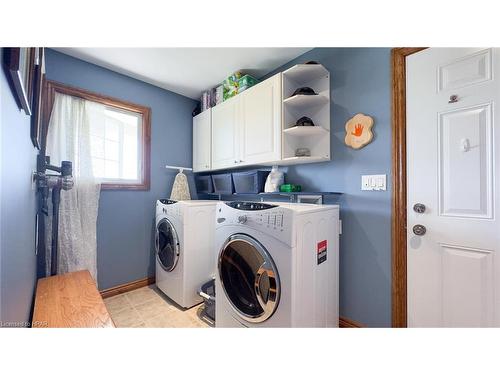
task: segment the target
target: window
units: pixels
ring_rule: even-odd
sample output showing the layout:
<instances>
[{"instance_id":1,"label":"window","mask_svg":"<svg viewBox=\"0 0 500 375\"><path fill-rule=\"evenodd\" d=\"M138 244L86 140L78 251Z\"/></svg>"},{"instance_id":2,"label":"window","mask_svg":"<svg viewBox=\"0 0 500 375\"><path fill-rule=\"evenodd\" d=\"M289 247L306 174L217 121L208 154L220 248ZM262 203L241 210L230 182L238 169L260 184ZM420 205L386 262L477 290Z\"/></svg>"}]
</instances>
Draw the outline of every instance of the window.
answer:
<instances>
[{"instance_id":1,"label":"window","mask_svg":"<svg viewBox=\"0 0 500 375\"><path fill-rule=\"evenodd\" d=\"M105 122L90 123L92 165L95 176L100 180L102 189L111 189L148 190L150 182L150 112L148 108L64 85L51 81L46 81L47 92L46 96L48 116L43 118L49 118L55 92L105 104Z\"/></svg>"},{"instance_id":2,"label":"window","mask_svg":"<svg viewBox=\"0 0 500 375\"><path fill-rule=\"evenodd\" d=\"M138 183L141 175L141 154L140 150L141 146L140 142L141 136L142 118L141 114L107 106L105 110L105 124L90 124L91 142L91 152L94 175L104 183L108 182L119 183Z\"/></svg>"}]
</instances>

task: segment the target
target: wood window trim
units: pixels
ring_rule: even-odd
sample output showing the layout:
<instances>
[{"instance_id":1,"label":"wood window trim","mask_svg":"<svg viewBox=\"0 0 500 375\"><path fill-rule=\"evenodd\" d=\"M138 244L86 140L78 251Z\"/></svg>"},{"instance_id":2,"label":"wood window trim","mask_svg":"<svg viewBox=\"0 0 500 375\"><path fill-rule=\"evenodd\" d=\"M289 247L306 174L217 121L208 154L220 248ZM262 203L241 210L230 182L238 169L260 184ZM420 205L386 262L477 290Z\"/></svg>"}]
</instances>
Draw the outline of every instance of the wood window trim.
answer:
<instances>
[{"instance_id":1,"label":"wood window trim","mask_svg":"<svg viewBox=\"0 0 500 375\"><path fill-rule=\"evenodd\" d=\"M112 183L101 183L101 190L150 190L151 142L151 109L147 107L89 91L50 80L44 80L43 103L43 132L42 151L45 155L46 143L46 138L52 109L56 93L73 96L87 100L96 102L113 107L141 114L142 116L142 149L141 182L136 184Z\"/></svg>"},{"instance_id":2,"label":"wood window trim","mask_svg":"<svg viewBox=\"0 0 500 375\"><path fill-rule=\"evenodd\" d=\"M406 57L425 49L424 47L405 47L391 49L392 105L392 230L392 327L407 327L407 220L407 186L406 155Z\"/></svg>"}]
</instances>

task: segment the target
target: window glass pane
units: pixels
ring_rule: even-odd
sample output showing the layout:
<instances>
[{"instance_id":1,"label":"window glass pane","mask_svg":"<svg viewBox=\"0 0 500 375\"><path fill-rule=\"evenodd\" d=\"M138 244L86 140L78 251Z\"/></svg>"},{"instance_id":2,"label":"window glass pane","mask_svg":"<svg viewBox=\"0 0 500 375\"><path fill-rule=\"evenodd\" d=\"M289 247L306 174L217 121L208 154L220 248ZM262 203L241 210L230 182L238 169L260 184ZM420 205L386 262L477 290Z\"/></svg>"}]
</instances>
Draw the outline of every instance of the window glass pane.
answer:
<instances>
[{"instance_id":1,"label":"window glass pane","mask_svg":"<svg viewBox=\"0 0 500 375\"><path fill-rule=\"evenodd\" d=\"M111 141L107 139L105 141L105 159L108 160L118 161L119 159L119 146L118 142L112 141Z\"/></svg>"},{"instance_id":2,"label":"window glass pane","mask_svg":"<svg viewBox=\"0 0 500 375\"><path fill-rule=\"evenodd\" d=\"M103 138L92 135L90 139L91 143L91 156L95 158L95 157L100 158L104 158L104 140Z\"/></svg>"},{"instance_id":3,"label":"window glass pane","mask_svg":"<svg viewBox=\"0 0 500 375\"><path fill-rule=\"evenodd\" d=\"M92 158L92 164L93 170L95 177L100 178L104 178L105 176L105 170L104 159L96 158Z\"/></svg>"},{"instance_id":4,"label":"window glass pane","mask_svg":"<svg viewBox=\"0 0 500 375\"><path fill-rule=\"evenodd\" d=\"M106 121L106 125L105 134L106 139L111 140L118 142L120 137L120 126L123 126L123 123L121 123L117 120L113 118L107 117ZM108 114L111 111L107 111Z\"/></svg>"},{"instance_id":5,"label":"window glass pane","mask_svg":"<svg viewBox=\"0 0 500 375\"><path fill-rule=\"evenodd\" d=\"M105 112L106 119L104 125L91 124L90 128L91 132L91 150L94 174L104 182L109 182L122 180L133 181L138 181L141 175L142 155L142 115L137 113L128 111L113 107L107 106Z\"/></svg>"},{"instance_id":6,"label":"window glass pane","mask_svg":"<svg viewBox=\"0 0 500 375\"><path fill-rule=\"evenodd\" d=\"M117 161L107 160L105 160L105 172L106 178L108 178L115 179L120 177L119 174L119 165Z\"/></svg>"},{"instance_id":7,"label":"window glass pane","mask_svg":"<svg viewBox=\"0 0 500 375\"><path fill-rule=\"evenodd\" d=\"M135 180L139 177L138 171L139 173L138 167L141 165L137 163L138 157L138 126L137 122L138 118L136 118L136 124L128 124L123 127L124 132L123 141L123 178Z\"/></svg>"}]
</instances>

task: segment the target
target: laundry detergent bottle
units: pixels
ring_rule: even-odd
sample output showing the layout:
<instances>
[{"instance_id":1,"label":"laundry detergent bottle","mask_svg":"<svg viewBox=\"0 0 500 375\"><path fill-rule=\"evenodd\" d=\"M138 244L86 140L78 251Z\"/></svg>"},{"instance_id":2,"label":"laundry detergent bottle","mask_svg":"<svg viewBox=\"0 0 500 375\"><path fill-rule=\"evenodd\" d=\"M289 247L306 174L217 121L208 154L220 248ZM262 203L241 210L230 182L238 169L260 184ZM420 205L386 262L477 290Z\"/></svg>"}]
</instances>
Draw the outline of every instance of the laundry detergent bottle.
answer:
<instances>
[{"instance_id":1,"label":"laundry detergent bottle","mask_svg":"<svg viewBox=\"0 0 500 375\"><path fill-rule=\"evenodd\" d=\"M284 173L278 170L278 166L273 166L271 171L268 176L265 183L264 190L264 191L268 193L275 192L279 192L279 189L282 184L284 184Z\"/></svg>"}]
</instances>

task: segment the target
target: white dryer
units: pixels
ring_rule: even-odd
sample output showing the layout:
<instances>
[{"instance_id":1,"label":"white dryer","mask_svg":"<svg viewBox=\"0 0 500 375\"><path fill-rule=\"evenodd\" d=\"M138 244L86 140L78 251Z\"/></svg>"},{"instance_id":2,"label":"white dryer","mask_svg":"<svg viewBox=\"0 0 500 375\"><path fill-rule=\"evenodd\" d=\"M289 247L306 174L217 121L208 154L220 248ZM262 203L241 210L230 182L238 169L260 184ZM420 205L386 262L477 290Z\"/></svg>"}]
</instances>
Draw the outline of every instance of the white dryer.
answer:
<instances>
[{"instance_id":1,"label":"white dryer","mask_svg":"<svg viewBox=\"0 0 500 375\"><path fill-rule=\"evenodd\" d=\"M215 243L218 250L216 280L216 327L338 327L339 209L338 205L327 205L237 202L220 202L217 206Z\"/></svg>"},{"instance_id":2,"label":"white dryer","mask_svg":"<svg viewBox=\"0 0 500 375\"><path fill-rule=\"evenodd\" d=\"M204 283L213 278L215 271L214 230L216 201L177 201L162 199L156 202L156 232L155 241L156 263L156 286L183 308L188 308L202 302L202 298L197 293L199 287Z\"/></svg>"}]
</instances>

